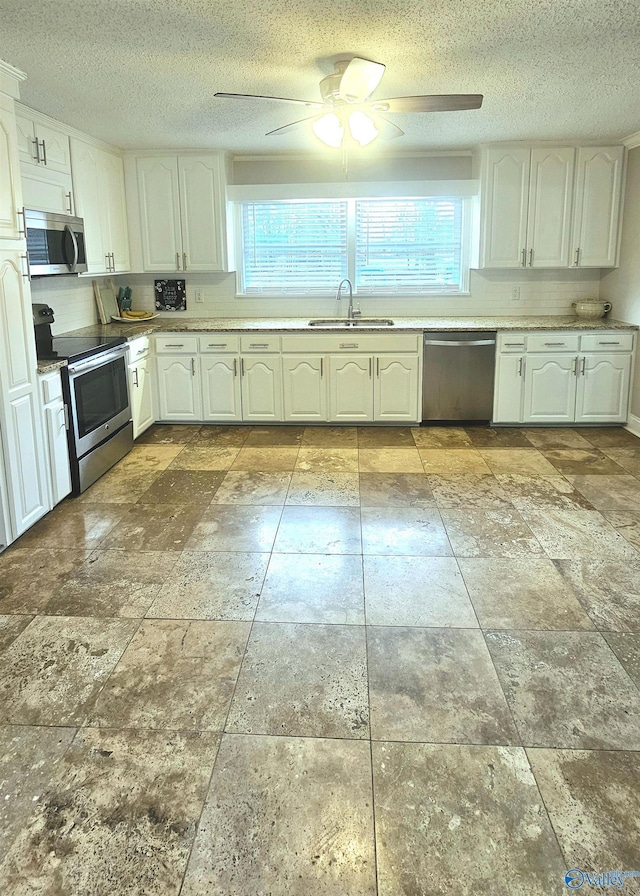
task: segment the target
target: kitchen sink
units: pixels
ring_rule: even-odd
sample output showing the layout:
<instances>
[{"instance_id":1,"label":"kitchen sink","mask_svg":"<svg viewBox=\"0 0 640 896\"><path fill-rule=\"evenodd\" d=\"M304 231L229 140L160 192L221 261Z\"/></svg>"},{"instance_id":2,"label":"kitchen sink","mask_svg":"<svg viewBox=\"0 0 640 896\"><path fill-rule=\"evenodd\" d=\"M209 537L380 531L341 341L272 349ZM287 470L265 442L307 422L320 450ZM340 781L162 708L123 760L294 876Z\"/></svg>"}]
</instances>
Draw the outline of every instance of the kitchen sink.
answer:
<instances>
[{"instance_id":1,"label":"kitchen sink","mask_svg":"<svg viewBox=\"0 0 640 896\"><path fill-rule=\"evenodd\" d=\"M334 327L339 328L377 326L385 327L394 325L394 321L390 319L358 318L352 319L340 318L338 319L331 319L313 320L309 321L308 326L313 327Z\"/></svg>"}]
</instances>

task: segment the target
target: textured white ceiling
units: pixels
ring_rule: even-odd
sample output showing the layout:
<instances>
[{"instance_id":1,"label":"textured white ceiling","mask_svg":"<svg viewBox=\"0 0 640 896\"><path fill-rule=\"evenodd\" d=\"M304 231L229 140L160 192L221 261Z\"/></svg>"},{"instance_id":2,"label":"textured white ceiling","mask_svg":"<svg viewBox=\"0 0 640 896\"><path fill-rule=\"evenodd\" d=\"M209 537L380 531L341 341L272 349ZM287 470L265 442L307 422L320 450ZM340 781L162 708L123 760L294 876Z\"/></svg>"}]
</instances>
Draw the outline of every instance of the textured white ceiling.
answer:
<instances>
[{"instance_id":1,"label":"textured white ceiling","mask_svg":"<svg viewBox=\"0 0 640 896\"><path fill-rule=\"evenodd\" d=\"M304 107L213 98L215 91L268 94L318 100L318 81L333 70L333 61L357 55L385 63L388 69L375 97L439 93L484 93L484 106L478 111L390 116L407 134L389 145L393 150L456 148L497 140L617 140L640 129L640 0L340 0L70 0L0 0L0 57L29 75L20 92L25 104L122 148L216 148L238 152L285 153L318 149L318 144L307 130L265 139L264 132L306 116Z\"/></svg>"}]
</instances>

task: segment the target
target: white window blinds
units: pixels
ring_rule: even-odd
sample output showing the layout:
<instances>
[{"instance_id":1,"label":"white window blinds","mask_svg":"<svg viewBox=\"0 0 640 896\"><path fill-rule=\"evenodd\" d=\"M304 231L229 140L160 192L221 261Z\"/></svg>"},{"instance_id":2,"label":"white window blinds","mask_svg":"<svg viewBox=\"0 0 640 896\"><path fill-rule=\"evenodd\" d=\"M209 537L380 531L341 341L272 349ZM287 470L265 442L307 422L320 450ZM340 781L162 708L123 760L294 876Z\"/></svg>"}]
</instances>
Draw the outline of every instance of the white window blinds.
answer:
<instances>
[{"instance_id":1,"label":"white window blinds","mask_svg":"<svg viewBox=\"0 0 640 896\"><path fill-rule=\"evenodd\" d=\"M430 199L394 199L364 200L356 202L356 262L355 279L359 292L388 292L459 291L461 283L462 199L434 198Z\"/></svg>"},{"instance_id":2,"label":"white window blinds","mask_svg":"<svg viewBox=\"0 0 640 896\"><path fill-rule=\"evenodd\" d=\"M359 294L397 294L459 292L464 289L464 199L460 197L431 197L427 198L399 198L326 200L278 200L241 203L241 236L242 258L240 288L243 293L269 295L331 293L343 277L349 276Z\"/></svg>"},{"instance_id":3,"label":"white window blinds","mask_svg":"<svg viewBox=\"0 0 640 896\"><path fill-rule=\"evenodd\" d=\"M325 292L347 276L347 203L343 201L275 201L242 204L242 236L244 292L274 294L286 292L302 293L319 291Z\"/></svg>"}]
</instances>

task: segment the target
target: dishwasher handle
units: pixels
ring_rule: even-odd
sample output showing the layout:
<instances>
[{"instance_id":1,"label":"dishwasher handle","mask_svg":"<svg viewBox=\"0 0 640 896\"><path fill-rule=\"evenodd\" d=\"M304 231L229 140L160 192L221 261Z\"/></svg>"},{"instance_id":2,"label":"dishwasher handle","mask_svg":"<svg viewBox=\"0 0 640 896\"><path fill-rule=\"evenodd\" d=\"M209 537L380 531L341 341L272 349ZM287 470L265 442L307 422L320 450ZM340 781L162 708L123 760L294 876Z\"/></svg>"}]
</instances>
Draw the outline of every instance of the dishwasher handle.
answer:
<instances>
[{"instance_id":1,"label":"dishwasher handle","mask_svg":"<svg viewBox=\"0 0 640 896\"><path fill-rule=\"evenodd\" d=\"M483 339L470 341L460 340L449 340L427 339L425 337L424 344L426 346L442 346L463 347L488 346L497 344L495 339Z\"/></svg>"}]
</instances>

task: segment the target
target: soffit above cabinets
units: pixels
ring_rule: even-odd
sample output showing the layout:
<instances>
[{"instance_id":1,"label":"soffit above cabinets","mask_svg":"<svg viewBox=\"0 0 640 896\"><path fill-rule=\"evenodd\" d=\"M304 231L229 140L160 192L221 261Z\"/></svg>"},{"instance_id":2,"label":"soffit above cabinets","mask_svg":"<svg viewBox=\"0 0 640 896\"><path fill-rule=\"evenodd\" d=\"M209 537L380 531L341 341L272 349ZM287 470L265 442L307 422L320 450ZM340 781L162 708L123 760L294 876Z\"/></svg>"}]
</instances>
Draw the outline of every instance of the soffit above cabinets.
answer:
<instances>
[{"instance_id":1,"label":"soffit above cabinets","mask_svg":"<svg viewBox=\"0 0 640 896\"><path fill-rule=\"evenodd\" d=\"M638 130L640 27L637 0L581 0L580 6L548 0L525 4L519 0L430 2L421 0L409 5L393 0L376 0L375 5L349 0L330 8L305 0L292 3L270 0L213 3L209 0L73 0L60 4L0 0L3 59L28 73L20 95L27 105L120 148L217 149L240 153L288 153L317 150L318 144L306 129L266 139L265 132L291 121L292 106L213 98L217 91L319 99L318 80L332 72L336 60L356 56L382 61L387 67L382 89L385 96L478 92L485 97L481 110L392 116L407 135L387 145L395 151L466 147L494 141L565 141L587 145L599 140L613 143ZM375 143L368 152L387 152Z\"/></svg>"}]
</instances>

